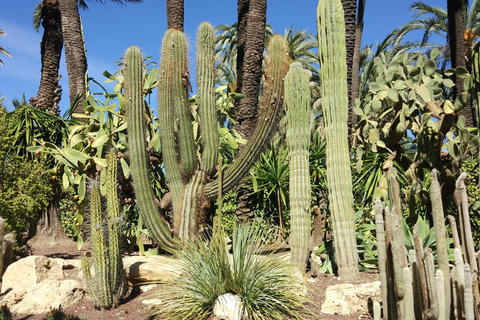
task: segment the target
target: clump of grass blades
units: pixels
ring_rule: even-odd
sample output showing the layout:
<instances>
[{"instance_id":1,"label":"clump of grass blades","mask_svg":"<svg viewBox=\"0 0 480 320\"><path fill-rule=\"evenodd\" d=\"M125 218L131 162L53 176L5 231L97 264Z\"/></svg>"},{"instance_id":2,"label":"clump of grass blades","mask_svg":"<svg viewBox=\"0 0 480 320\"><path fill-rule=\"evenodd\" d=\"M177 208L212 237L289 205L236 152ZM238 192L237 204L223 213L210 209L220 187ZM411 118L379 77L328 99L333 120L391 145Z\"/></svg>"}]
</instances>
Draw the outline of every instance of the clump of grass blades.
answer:
<instances>
[{"instance_id":1,"label":"clump of grass blades","mask_svg":"<svg viewBox=\"0 0 480 320\"><path fill-rule=\"evenodd\" d=\"M155 315L167 319L205 319L211 315L216 299L223 294L230 293L237 295L241 298L244 308L251 320L264 319L303 319L302 313L307 311L303 304L306 298L300 294L300 284L293 279L292 274L297 270L282 256L275 256L271 253L263 254L262 244L263 234L260 228L243 225L237 225L234 230L232 247L233 253L232 258L222 236L214 235L211 241L204 240L193 243L185 243L182 249L175 252L179 270L183 274L176 279L166 283L167 289L162 289L157 293L164 302L158 305Z\"/></svg>"}]
</instances>

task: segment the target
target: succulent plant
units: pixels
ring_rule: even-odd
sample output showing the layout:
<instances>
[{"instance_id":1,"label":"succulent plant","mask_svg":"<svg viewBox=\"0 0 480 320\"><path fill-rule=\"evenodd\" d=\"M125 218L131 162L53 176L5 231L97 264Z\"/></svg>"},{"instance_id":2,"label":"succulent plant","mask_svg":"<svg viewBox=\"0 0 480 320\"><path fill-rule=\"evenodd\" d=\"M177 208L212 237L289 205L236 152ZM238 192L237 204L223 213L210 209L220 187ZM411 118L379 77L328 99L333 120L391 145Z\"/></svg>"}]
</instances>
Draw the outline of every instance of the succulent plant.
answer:
<instances>
[{"instance_id":1,"label":"succulent plant","mask_svg":"<svg viewBox=\"0 0 480 320\"><path fill-rule=\"evenodd\" d=\"M309 160L310 134L309 126L310 122L310 86L309 88L310 77L309 73L303 69L299 63L292 63L286 76L285 81L285 100L287 119L287 142L289 158L290 174L290 207L291 227L290 242L292 253L292 263L303 272L305 272L308 258L311 223L310 222L311 184L310 183Z\"/></svg>"},{"instance_id":2,"label":"succulent plant","mask_svg":"<svg viewBox=\"0 0 480 320\"><path fill-rule=\"evenodd\" d=\"M320 0L317 9L317 23L319 46L320 77L322 98L322 105L325 127L325 134L327 146L327 182L329 194L329 207L331 211L335 256L339 277L350 279L358 277L358 256L356 248L356 242L354 218L352 184L348 143L348 130L347 126L348 100L346 54L344 13L341 0Z\"/></svg>"},{"instance_id":3,"label":"succulent plant","mask_svg":"<svg viewBox=\"0 0 480 320\"><path fill-rule=\"evenodd\" d=\"M171 199L171 225L163 218L162 211L170 210L170 205L158 206L148 181L148 168L145 138L142 87L141 53L137 47L129 48L126 55L125 76L125 87L127 118L129 125L129 145L131 156L131 169L138 205L144 222L152 238L166 250L175 248L180 240L194 239L197 235L199 227L207 218L210 202L218 195L219 181L215 177L218 156L219 152L217 114L214 96L214 28L206 22L199 26L197 48L197 79L198 93L197 97L201 126L201 135L202 151L201 160L197 159L188 94L190 87L187 65L187 44L184 34L180 31L171 29L166 32L163 42L159 76L159 128L165 172ZM225 192L238 185L260 154L265 143L269 139L283 106L283 80L287 71L288 63L287 47L284 39L280 36L273 36L269 44L265 91L260 109L261 111L256 129L241 152L223 174L222 186Z\"/></svg>"},{"instance_id":4,"label":"succulent plant","mask_svg":"<svg viewBox=\"0 0 480 320\"><path fill-rule=\"evenodd\" d=\"M107 159L108 163L107 172L107 218L108 232L104 227L104 220L101 202L100 186L98 182L92 183L91 198L90 209L91 207L91 224L92 258L91 263L87 257L82 259L82 269L85 279L88 293L90 294L97 307L101 309L111 309L116 307L126 291L126 277L124 269L120 250L119 239L121 235L121 220L119 212L116 183L117 183L117 159L115 150L111 150ZM93 277L90 271L91 264L92 262L95 270L95 276ZM108 234L108 245L104 235Z\"/></svg>"}]
</instances>

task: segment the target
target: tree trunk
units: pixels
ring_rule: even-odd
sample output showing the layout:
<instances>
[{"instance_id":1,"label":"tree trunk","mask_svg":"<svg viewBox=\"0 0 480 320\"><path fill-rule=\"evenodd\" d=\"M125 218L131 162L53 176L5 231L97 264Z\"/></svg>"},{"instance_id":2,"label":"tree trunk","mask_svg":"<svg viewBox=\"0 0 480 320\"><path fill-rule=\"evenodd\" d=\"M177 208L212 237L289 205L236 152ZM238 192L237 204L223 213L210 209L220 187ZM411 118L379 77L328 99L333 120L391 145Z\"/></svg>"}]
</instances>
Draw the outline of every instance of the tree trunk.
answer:
<instances>
[{"instance_id":1,"label":"tree trunk","mask_svg":"<svg viewBox=\"0 0 480 320\"><path fill-rule=\"evenodd\" d=\"M364 16L364 12L366 0L359 0L357 8L356 26L355 33L355 41L354 50L351 73L352 75L350 91L349 106L349 124L351 125L349 133L351 136L352 131L355 127L357 123L357 117L353 111L355 107L355 101L359 95L359 87L360 77L359 73L360 65L360 61L361 45L364 22L363 20ZM352 143L352 139L353 138L349 137L349 142Z\"/></svg>"},{"instance_id":2,"label":"tree trunk","mask_svg":"<svg viewBox=\"0 0 480 320\"><path fill-rule=\"evenodd\" d=\"M346 56L347 70L347 82L349 103L348 120L347 124L348 128L349 142L350 144L352 134L352 130L356 121L356 116L353 111L352 104L352 79L354 76L352 72L353 61L355 48L356 36L356 26L355 22L356 20L357 0L341 0L344 11L345 27ZM354 106L354 100L353 103Z\"/></svg>"},{"instance_id":3,"label":"tree trunk","mask_svg":"<svg viewBox=\"0 0 480 320\"><path fill-rule=\"evenodd\" d=\"M87 61L85 51L81 22L78 9L77 0L59 0L64 43L65 45L65 53L67 69L69 81L69 89L70 105L74 104L78 97L80 98L75 109L76 113L83 113L83 102L85 98L86 86Z\"/></svg>"},{"instance_id":4,"label":"tree trunk","mask_svg":"<svg viewBox=\"0 0 480 320\"><path fill-rule=\"evenodd\" d=\"M233 128L245 138L249 138L255 127L257 116L257 111L262 73L262 61L263 57L266 22L266 12L267 4L266 0L238 0L238 17L237 40L237 81L236 92L244 94L245 98L236 101L234 109L235 121ZM243 221L249 217L253 209L253 200L243 182L237 190L237 203L236 216L239 221Z\"/></svg>"},{"instance_id":5,"label":"tree trunk","mask_svg":"<svg viewBox=\"0 0 480 320\"><path fill-rule=\"evenodd\" d=\"M233 128L245 138L249 138L255 126L257 118L257 108L260 89L260 83L262 75L262 61L265 44L264 42L266 22L266 11L267 5L266 0L238 0L238 20L237 43L237 83L236 92L243 94L245 98L238 100L235 104L234 113L236 122Z\"/></svg>"},{"instance_id":6,"label":"tree trunk","mask_svg":"<svg viewBox=\"0 0 480 320\"><path fill-rule=\"evenodd\" d=\"M447 0L448 28L449 43L451 56L451 63L453 68L460 67L467 68L465 56L464 34L465 28L462 1L458 0ZM473 109L469 103L465 108L458 112L458 115L463 115L465 118L465 123L466 127L476 127L473 113ZM464 79L460 77L455 76L455 85L454 92L456 97L464 92Z\"/></svg>"},{"instance_id":7,"label":"tree trunk","mask_svg":"<svg viewBox=\"0 0 480 320\"><path fill-rule=\"evenodd\" d=\"M167 28L170 29L175 29L179 30L183 32L184 30L184 0L166 0L167 18Z\"/></svg>"},{"instance_id":8,"label":"tree trunk","mask_svg":"<svg viewBox=\"0 0 480 320\"><path fill-rule=\"evenodd\" d=\"M28 239L29 237L29 245L32 247L37 247L50 246L62 244L70 244L74 241L67 237L61 222L61 215L59 207L61 191L59 186L54 186L54 194L48 206L40 215L37 221L32 221L29 230Z\"/></svg>"},{"instance_id":9,"label":"tree trunk","mask_svg":"<svg viewBox=\"0 0 480 320\"><path fill-rule=\"evenodd\" d=\"M57 0L44 0L41 9L41 13L42 25L44 29L41 45L42 74L39 89L36 97L30 100L32 106L37 109L46 111L57 116L59 115L59 109L58 104L61 95L58 84L59 77L58 73L61 54L63 46L63 41L61 25L61 19L59 5Z\"/></svg>"}]
</instances>

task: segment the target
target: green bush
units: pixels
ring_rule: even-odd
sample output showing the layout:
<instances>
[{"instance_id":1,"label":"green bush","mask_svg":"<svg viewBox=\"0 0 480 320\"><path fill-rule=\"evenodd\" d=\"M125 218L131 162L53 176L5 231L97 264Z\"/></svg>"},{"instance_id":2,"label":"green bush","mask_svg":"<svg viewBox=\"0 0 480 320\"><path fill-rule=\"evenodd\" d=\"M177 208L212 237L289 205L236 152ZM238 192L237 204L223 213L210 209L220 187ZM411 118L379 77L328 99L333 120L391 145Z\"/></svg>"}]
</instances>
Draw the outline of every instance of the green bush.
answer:
<instances>
[{"instance_id":1,"label":"green bush","mask_svg":"<svg viewBox=\"0 0 480 320\"><path fill-rule=\"evenodd\" d=\"M14 232L17 242L22 239L22 233L26 231L29 219L35 219L42 210L46 208L51 198L52 192L52 180L55 176L41 159L30 160L25 156L18 156L16 146L17 136L13 134L13 129L9 128L10 123L6 117L6 113L4 109L0 109L0 216L4 218L6 223L6 233L10 232Z\"/></svg>"}]
</instances>

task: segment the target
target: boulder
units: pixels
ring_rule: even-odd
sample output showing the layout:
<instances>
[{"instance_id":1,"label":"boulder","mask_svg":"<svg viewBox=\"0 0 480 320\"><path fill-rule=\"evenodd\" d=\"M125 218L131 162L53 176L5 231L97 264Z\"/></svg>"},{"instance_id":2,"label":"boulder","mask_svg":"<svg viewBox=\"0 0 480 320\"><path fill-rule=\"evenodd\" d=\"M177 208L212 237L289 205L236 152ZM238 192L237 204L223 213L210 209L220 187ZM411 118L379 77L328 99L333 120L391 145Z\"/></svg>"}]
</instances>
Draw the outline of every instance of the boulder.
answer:
<instances>
[{"instance_id":1,"label":"boulder","mask_svg":"<svg viewBox=\"0 0 480 320\"><path fill-rule=\"evenodd\" d=\"M29 256L9 265L2 278L2 282L1 293L3 294L12 289L24 289L29 286L39 283L45 280L61 280L67 278L78 278L81 270L81 260L76 260L52 259L42 256Z\"/></svg>"},{"instance_id":2,"label":"boulder","mask_svg":"<svg viewBox=\"0 0 480 320\"><path fill-rule=\"evenodd\" d=\"M341 315L347 315L362 311L367 312L369 300L380 302L381 300L381 296L380 281L376 281L371 283L355 284L341 284L328 287L326 291L326 299L321 309L322 313Z\"/></svg>"},{"instance_id":3,"label":"boulder","mask_svg":"<svg viewBox=\"0 0 480 320\"><path fill-rule=\"evenodd\" d=\"M49 279L31 285L26 288L16 289L11 290L3 299L3 303L7 305L13 314L37 314L49 312L51 308L66 308L84 298L85 292L80 281L74 280L53 280Z\"/></svg>"},{"instance_id":4,"label":"boulder","mask_svg":"<svg viewBox=\"0 0 480 320\"><path fill-rule=\"evenodd\" d=\"M213 309L213 313L216 317L216 319L223 320L248 320L249 318L247 312L243 310L243 304L240 297L231 293L227 293L220 296L216 299L214 305Z\"/></svg>"},{"instance_id":5,"label":"boulder","mask_svg":"<svg viewBox=\"0 0 480 320\"><path fill-rule=\"evenodd\" d=\"M127 278L132 284L136 284L144 282L159 281L167 281L172 280L179 276L180 274L177 267L178 263L176 260L168 257L160 256L151 257L139 256L128 256L123 259L124 268L126 269Z\"/></svg>"}]
</instances>

